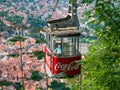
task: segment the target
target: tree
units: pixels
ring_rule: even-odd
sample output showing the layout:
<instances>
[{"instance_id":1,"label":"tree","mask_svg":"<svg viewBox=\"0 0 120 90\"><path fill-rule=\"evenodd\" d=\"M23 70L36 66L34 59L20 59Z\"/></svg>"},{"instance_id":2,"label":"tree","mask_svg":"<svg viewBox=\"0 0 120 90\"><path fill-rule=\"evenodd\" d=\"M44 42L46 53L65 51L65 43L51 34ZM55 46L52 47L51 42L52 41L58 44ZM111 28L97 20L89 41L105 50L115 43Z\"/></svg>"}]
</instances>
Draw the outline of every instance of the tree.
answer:
<instances>
[{"instance_id":1,"label":"tree","mask_svg":"<svg viewBox=\"0 0 120 90\"><path fill-rule=\"evenodd\" d=\"M39 81L43 79L43 76L41 76L39 71L31 71L32 74L30 78L32 79L30 80Z\"/></svg>"},{"instance_id":2,"label":"tree","mask_svg":"<svg viewBox=\"0 0 120 90\"><path fill-rule=\"evenodd\" d=\"M84 16L85 20L87 17L87 21L86 22L90 29L94 30L94 35L96 35L97 39L95 43L94 43L90 46L89 51L85 57L84 61L83 59L82 61L83 65L82 66L83 76L82 85L83 90L120 90L120 85L119 87L120 79L120 38L119 40L120 36L120 9L119 4L120 6L120 1L118 0L82 0L83 3L88 3L86 4L91 5L92 8L84 12Z\"/></svg>"},{"instance_id":3,"label":"tree","mask_svg":"<svg viewBox=\"0 0 120 90\"><path fill-rule=\"evenodd\" d=\"M22 88L22 86L20 82L16 82L12 85L14 86L16 90L21 90Z\"/></svg>"},{"instance_id":4,"label":"tree","mask_svg":"<svg viewBox=\"0 0 120 90\"><path fill-rule=\"evenodd\" d=\"M1 33L8 30L8 27L1 21L3 20L0 20L0 43L2 40L1 39L3 36L2 34L1 36ZM8 37L8 35L6 35L3 37Z\"/></svg>"},{"instance_id":5,"label":"tree","mask_svg":"<svg viewBox=\"0 0 120 90\"><path fill-rule=\"evenodd\" d=\"M30 16L28 18L28 23L30 23L30 30L31 28L30 35L31 37L36 39L36 43L39 44L45 43L45 38L43 34L40 32L43 31L43 27L45 26L45 21L40 18L36 17L38 18L34 18Z\"/></svg>"},{"instance_id":6,"label":"tree","mask_svg":"<svg viewBox=\"0 0 120 90\"><path fill-rule=\"evenodd\" d=\"M70 90L67 86L66 88L66 84L61 82L61 83L55 80L51 82L51 85L47 86L51 89L49 90Z\"/></svg>"},{"instance_id":7,"label":"tree","mask_svg":"<svg viewBox=\"0 0 120 90\"><path fill-rule=\"evenodd\" d=\"M9 11L0 11L0 17L2 17L7 16L8 12Z\"/></svg>"},{"instance_id":8,"label":"tree","mask_svg":"<svg viewBox=\"0 0 120 90\"><path fill-rule=\"evenodd\" d=\"M22 23L23 17L16 15L12 16L8 16L7 15L6 20L15 24L18 25Z\"/></svg>"},{"instance_id":9,"label":"tree","mask_svg":"<svg viewBox=\"0 0 120 90\"><path fill-rule=\"evenodd\" d=\"M12 82L8 82L7 80L4 80L0 81L0 86L9 86L13 84Z\"/></svg>"},{"instance_id":10,"label":"tree","mask_svg":"<svg viewBox=\"0 0 120 90\"><path fill-rule=\"evenodd\" d=\"M0 0L0 3L4 3L8 0Z\"/></svg>"},{"instance_id":11,"label":"tree","mask_svg":"<svg viewBox=\"0 0 120 90\"><path fill-rule=\"evenodd\" d=\"M31 26L29 27L34 30L35 29L37 28L42 29L43 27L44 25L45 27L45 21L38 17L37 18L30 16L28 16L28 22Z\"/></svg>"}]
</instances>

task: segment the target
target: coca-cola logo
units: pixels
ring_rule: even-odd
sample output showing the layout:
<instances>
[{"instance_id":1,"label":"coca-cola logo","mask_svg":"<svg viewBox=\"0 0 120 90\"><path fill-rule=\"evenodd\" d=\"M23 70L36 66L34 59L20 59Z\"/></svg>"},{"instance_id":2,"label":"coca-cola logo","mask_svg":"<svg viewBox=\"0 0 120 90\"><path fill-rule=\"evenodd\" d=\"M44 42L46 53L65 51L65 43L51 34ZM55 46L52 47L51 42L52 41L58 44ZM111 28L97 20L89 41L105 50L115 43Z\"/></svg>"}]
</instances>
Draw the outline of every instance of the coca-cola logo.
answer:
<instances>
[{"instance_id":1,"label":"coca-cola logo","mask_svg":"<svg viewBox=\"0 0 120 90\"><path fill-rule=\"evenodd\" d=\"M74 62L72 62L68 64L64 64L60 62L58 62L55 66L55 70L58 71L68 71L75 70L79 69L79 65Z\"/></svg>"}]
</instances>

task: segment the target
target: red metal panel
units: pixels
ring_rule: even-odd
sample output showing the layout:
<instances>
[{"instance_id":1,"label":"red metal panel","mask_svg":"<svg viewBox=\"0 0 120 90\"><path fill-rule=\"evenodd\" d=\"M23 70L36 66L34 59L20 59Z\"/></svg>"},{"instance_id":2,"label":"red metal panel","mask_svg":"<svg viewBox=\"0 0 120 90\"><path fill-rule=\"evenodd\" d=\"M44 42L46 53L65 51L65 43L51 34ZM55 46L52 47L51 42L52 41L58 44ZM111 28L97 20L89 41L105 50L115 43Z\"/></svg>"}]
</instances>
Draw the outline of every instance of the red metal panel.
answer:
<instances>
[{"instance_id":1,"label":"red metal panel","mask_svg":"<svg viewBox=\"0 0 120 90\"><path fill-rule=\"evenodd\" d=\"M47 66L50 70L52 73L53 69L53 65L51 64L53 64L52 60L52 56L48 56L48 55L50 52L48 48L46 47L44 48L45 56L45 62Z\"/></svg>"},{"instance_id":2,"label":"red metal panel","mask_svg":"<svg viewBox=\"0 0 120 90\"><path fill-rule=\"evenodd\" d=\"M80 66L74 61L77 61L81 59L81 56L74 56L76 57L72 57L62 58L54 57L54 75L59 74L57 73L63 72L67 74L68 76L72 76L80 73Z\"/></svg>"},{"instance_id":3,"label":"red metal panel","mask_svg":"<svg viewBox=\"0 0 120 90\"><path fill-rule=\"evenodd\" d=\"M60 73L63 72L69 76L72 76L80 73L80 67L76 62L76 61L81 60L81 55L77 56L69 57L65 57L63 58L62 56L62 58L54 56L49 56L46 54L50 53L49 49L45 47L44 52L46 53L45 56L45 62L47 66L51 72L51 73L55 75Z\"/></svg>"}]
</instances>

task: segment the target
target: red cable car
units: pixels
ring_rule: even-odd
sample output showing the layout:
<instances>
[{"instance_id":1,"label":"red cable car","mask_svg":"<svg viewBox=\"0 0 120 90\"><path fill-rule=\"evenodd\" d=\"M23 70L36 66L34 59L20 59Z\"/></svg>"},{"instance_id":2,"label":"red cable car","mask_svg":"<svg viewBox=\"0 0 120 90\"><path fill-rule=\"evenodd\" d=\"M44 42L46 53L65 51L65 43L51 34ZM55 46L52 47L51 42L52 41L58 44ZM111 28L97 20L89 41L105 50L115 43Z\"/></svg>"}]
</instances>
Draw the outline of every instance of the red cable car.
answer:
<instances>
[{"instance_id":1,"label":"red cable car","mask_svg":"<svg viewBox=\"0 0 120 90\"><path fill-rule=\"evenodd\" d=\"M76 61L81 60L80 48L80 42L79 44L80 38L79 23L77 15L77 8L76 4L77 0L73 0L75 1L71 4L69 1L69 6L68 15L67 17L59 19L48 20L47 22L46 33L46 38L47 42L45 48L44 46L45 58L45 64L47 73L49 76L56 75L63 72L64 73L68 76L72 76L76 75L80 73L80 67L76 62Z\"/></svg>"}]
</instances>

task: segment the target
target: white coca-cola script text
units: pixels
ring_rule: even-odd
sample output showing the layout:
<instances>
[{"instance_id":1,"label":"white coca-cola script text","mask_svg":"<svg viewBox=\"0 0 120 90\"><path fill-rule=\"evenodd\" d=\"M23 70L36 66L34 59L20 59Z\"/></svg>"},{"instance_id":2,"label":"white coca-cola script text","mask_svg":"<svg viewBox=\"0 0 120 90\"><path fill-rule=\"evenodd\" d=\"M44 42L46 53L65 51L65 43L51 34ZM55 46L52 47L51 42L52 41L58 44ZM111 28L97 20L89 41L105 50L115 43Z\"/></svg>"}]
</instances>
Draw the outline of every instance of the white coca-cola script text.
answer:
<instances>
[{"instance_id":1,"label":"white coca-cola script text","mask_svg":"<svg viewBox=\"0 0 120 90\"><path fill-rule=\"evenodd\" d=\"M72 62L68 64L64 64L60 62L58 62L55 66L55 70L58 71L66 71L67 70L68 71L75 70L79 69L79 65L74 62Z\"/></svg>"}]
</instances>

